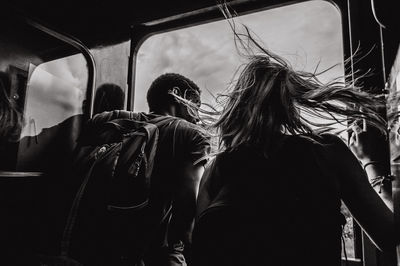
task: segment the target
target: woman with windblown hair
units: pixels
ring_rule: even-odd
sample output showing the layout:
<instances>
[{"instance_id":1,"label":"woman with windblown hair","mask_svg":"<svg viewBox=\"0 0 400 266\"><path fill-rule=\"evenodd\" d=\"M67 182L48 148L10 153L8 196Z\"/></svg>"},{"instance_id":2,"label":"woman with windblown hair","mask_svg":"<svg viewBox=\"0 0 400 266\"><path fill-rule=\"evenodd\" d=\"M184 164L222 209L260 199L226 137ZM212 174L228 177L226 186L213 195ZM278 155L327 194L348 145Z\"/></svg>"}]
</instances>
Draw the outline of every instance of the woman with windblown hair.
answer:
<instances>
[{"instance_id":1,"label":"woman with windblown hair","mask_svg":"<svg viewBox=\"0 0 400 266\"><path fill-rule=\"evenodd\" d=\"M372 187L365 172L357 159L338 136L321 133L326 125L306 120L301 114L305 113L336 122L344 123L362 119L386 135L386 124L376 110L385 104L376 97L351 86L335 81L327 85L320 83L314 74L295 71L284 60L261 47L250 36L250 41L258 47L262 53L250 55L248 64L243 69L229 94L218 119L213 126L217 131L220 139L220 151L203 177L198 200L198 214L193 234L194 266L247 265L341 265L341 237L345 219L340 210L342 199L356 220L380 250L390 250L395 247L394 216ZM390 176L381 176L381 183L390 182ZM369 162L366 154L363 163ZM356 140L353 145L356 150L358 144Z\"/></svg>"}]
</instances>

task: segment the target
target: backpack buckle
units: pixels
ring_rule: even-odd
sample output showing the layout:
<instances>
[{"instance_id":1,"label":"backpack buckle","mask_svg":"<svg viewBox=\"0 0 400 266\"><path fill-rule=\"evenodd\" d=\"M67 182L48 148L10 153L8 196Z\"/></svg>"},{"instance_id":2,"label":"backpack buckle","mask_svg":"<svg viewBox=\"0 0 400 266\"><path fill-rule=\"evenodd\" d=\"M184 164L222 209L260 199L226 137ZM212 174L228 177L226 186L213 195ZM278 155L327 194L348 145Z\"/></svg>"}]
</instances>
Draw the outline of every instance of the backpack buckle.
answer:
<instances>
[{"instance_id":1,"label":"backpack buckle","mask_svg":"<svg viewBox=\"0 0 400 266\"><path fill-rule=\"evenodd\" d=\"M103 154L107 151L107 147L106 146L102 146L95 154L94 157L96 160Z\"/></svg>"}]
</instances>

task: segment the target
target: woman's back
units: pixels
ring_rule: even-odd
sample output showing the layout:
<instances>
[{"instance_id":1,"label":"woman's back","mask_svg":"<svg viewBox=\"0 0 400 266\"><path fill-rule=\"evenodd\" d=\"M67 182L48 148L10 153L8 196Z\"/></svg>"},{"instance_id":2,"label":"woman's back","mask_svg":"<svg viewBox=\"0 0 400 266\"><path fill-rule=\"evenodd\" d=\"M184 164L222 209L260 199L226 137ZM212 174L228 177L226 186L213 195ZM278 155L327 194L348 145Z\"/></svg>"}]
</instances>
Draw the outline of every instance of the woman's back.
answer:
<instances>
[{"instance_id":1,"label":"woman's back","mask_svg":"<svg viewBox=\"0 0 400 266\"><path fill-rule=\"evenodd\" d=\"M251 148L242 148L230 153L223 153L218 155L208 176L206 176L199 195L199 208L202 209L202 198L209 199L206 210L201 213L195 227L193 239L195 258L200 261L197 265L340 265L341 237L341 226L344 222L344 218L340 211L339 187L334 177L325 174L321 171L318 153L323 149L322 145L306 137L294 136L284 136L282 140L275 143L275 148L267 160L261 153Z\"/></svg>"},{"instance_id":2,"label":"woman's back","mask_svg":"<svg viewBox=\"0 0 400 266\"><path fill-rule=\"evenodd\" d=\"M358 223L381 250L392 250L398 240L395 235L393 213L375 192L358 160L340 139L326 136L316 142L311 138L318 138L318 132L332 132L337 124L352 126L361 120L369 127L377 129L383 136L387 136L387 122L380 112L386 108L385 98L367 92L355 84L362 76L349 83L345 77L339 77L327 82L321 82L318 75L324 71L307 72L295 70L286 60L263 48L263 44L259 44L245 25L245 33L238 32L233 22L232 27L238 49L248 60L225 95L221 111L214 113L219 117L209 126L217 132L220 148L226 151L218 156L201 190L199 196L198 205L200 216L197 221L193 238L195 256L205 258L200 265L340 265L340 237L343 218L339 211L341 198ZM245 147L267 147L269 158L265 160L253 150ZM372 178L390 183L391 178L385 173L379 174L375 171ZM283 144L279 146L276 135L282 136L282 131L294 136L283 138ZM224 8L224 15L232 19L228 8Z\"/></svg>"}]
</instances>

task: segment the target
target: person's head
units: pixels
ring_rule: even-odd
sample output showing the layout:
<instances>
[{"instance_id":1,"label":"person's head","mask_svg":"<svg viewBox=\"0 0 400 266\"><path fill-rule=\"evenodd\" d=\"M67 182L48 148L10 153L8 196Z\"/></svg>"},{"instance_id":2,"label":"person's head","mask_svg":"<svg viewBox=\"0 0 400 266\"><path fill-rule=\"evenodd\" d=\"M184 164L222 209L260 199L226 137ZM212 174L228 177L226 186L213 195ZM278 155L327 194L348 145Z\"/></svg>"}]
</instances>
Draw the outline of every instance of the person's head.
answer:
<instances>
[{"instance_id":1,"label":"person's head","mask_svg":"<svg viewBox=\"0 0 400 266\"><path fill-rule=\"evenodd\" d=\"M285 133L293 135L304 134L317 137L318 129L324 130L328 126L341 122L345 125L349 122L359 119L366 119L367 123L385 132L385 121L378 113L376 107L384 107L384 102L371 94L366 93L353 86L346 85L343 81L335 80L325 85L319 81L315 73L296 71L282 58L264 49L263 53L249 56L249 62L245 66L236 82L219 119L215 125L221 135L221 144L228 150L232 150L242 145L249 145L267 148L273 143L274 137ZM307 118L304 114L311 115L314 119Z\"/></svg>"},{"instance_id":2,"label":"person's head","mask_svg":"<svg viewBox=\"0 0 400 266\"><path fill-rule=\"evenodd\" d=\"M201 91L199 87L190 79L179 74L173 73L166 73L155 79L150 86L147 93L147 100L149 107L149 111L160 114L168 114L173 115L194 123L197 121L196 107L201 105L200 95Z\"/></svg>"},{"instance_id":3,"label":"person's head","mask_svg":"<svg viewBox=\"0 0 400 266\"><path fill-rule=\"evenodd\" d=\"M120 86L110 83L105 83L98 87L96 91L95 100L94 98L93 114L101 113L102 112L107 111L120 110L124 108L124 93Z\"/></svg>"}]
</instances>

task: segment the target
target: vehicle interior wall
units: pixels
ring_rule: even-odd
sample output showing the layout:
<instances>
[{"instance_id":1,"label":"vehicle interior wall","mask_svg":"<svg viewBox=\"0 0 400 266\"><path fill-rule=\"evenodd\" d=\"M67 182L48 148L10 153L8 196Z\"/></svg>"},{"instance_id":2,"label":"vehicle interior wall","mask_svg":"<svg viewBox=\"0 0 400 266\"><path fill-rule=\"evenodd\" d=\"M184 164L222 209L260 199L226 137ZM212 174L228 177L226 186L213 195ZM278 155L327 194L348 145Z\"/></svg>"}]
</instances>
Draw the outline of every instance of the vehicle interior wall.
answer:
<instances>
[{"instance_id":1,"label":"vehicle interior wall","mask_svg":"<svg viewBox=\"0 0 400 266\"><path fill-rule=\"evenodd\" d=\"M14 14L0 17L0 66L2 86L1 91L7 98L2 98L2 119L19 116L20 120L9 119L15 134L11 135L3 134L9 128L2 128L2 137L0 143L0 207L4 214L0 222L1 245L6 248L2 250L2 261L15 263L14 265L32 265L33 256L33 250L38 243L40 227L44 220L45 204L48 200L47 195L48 188L55 184L60 183L57 179L66 167L72 154L81 123L82 103L85 97L87 75L86 64L84 60L62 59L55 68L54 59L54 51L66 46L66 44L28 25L25 21ZM71 70L75 61L83 65L80 76L83 80L78 83ZM76 50L74 53L82 57Z\"/></svg>"},{"instance_id":2,"label":"vehicle interior wall","mask_svg":"<svg viewBox=\"0 0 400 266\"><path fill-rule=\"evenodd\" d=\"M1 18L0 35L0 71L6 74L10 80L10 84L4 88L10 100L11 105L16 108L20 113L24 109L26 93L26 88L28 80L30 64L38 65L43 62L43 60L33 47L24 41L25 37L24 33L28 31L28 27L24 25L20 21L4 17ZM1 160L2 170L15 168L15 159L17 149L16 145L9 154L2 152L2 157L6 157ZM36 40L32 38L32 43L36 43Z\"/></svg>"},{"instance_id":3,"label":"vehicle interior wall","mask_svg":"<svg viewBox=\"0 0 400 266\"><path fill-rule=\"evenodd\" d=\"M68 131L75 137L75 121L73 126L67 126L68 130L64 133L60 131L52 130L56 125L61 124L69 118L83 112L82 106L85 95L87 76L86 63L76 51L73 57L79 60L64 59L58 64L54 64L54 60L49 61L48 55L52 50L66 45L60 41L39 31L19 20L13 19L2 23L0 57L1 55L1 71L5 72L11 81L10 86L5 89L13 105L23 118L19 126L21 133L19 141L13 143L14 152L17 156L14 161L10 158L1 161L10 164L2 166L2 170L37 171L43 170L49 163L44 161L47 151L56 135L65 134L64 143L68 143ZM80 76L75 75L73 68L81 64ZM57 145L61 154L63 146ZM64 151L71 149L65 147ZM77 79L83 80L77 83Z\"/></svg>"},{"instance_id":4,"label":"vehicle interior wall","mask_svg":"<svg viewBox=\"0 0 400 266\"><path fill-rule=\"evenodd\" d=\"M37 171L50 172L53 177L70 163L60 164L71 159L70 155L79 132L83 116L87 77L86 63L79 51L62 42L34 29L10 15L0 18L0 70L11 76L11 86L6 90L12 102L24 115L25 120L23 126L21 141L1 144L2 157L0 161L0 170ZM135 66L128 70L128 56L130 44L125 41L132 37L134 50L138 48L146 36L160 32L222 17L217 8L208 11L191 13L194 9L210 8L216 1L207 1L148 2L143 9L136 8L135 3L126 4L121 2L106 3L88 2L91 6L100 5L94 12L92 7L76 8L80 3L72 1L59 4L53 1L42 1L37 5L30 1L20 1L10 4L31 17L35 17L46 24L77 37L92 50L98 68L97 85L109 82L117 83L127 93L126 82L130 85L129 93L133 94L134 84ZM353 66L356 70L367 71L372 67L373 75L364 79L364 84L379 91L384 88L385 75L382 71L381 45L379 28L370 10L369 1L351 1L352 9L352 44L353 50L360 44L363 59ZM33 217L33 201L41 191L40 182L35 182L31 179L10 179L0 178L4 207L10 215L3 228L11 228L16 233L16 237L8 239L12 246L24 240L24 234L31 234L35 229L18 231ZM399 45L395 23L387 22L388 27L384 32L386 69L390 68L393 64ZM245 13L257 8L266 9L271 5L280 6L284 1L233 1L237 6L237 10ZM382 154L389 162L387 144L384 140L378 138L377 143L383 147ZM349 56L348 38L344 30L345 56ZM127 109L133 109L134 96L128 98ZM399 83L392 73L392 83L391 88L397 88ZM343 7L344 1L332 1ZM53 81L50 84L43 81L49 78ZM22 222L11 225L6 223L16 221ZM28 241L25 246L33 244ZM38 90L44 86L46 90ZM108 49L112 51L103 52Z\"/></svg>"},{"instance_id":5,"label":"vehicle interior wall","mask_svg":"<svg viewBox=\"0 0 400 266\"><path fill-rule=\"evenodd\" d=\"M0 222L0 233L2 236L2 246L6 247L2 254L5 261L12 258L21 263L23 259L16 259L20 256L28 258L31 254L31 247L35 236L31 226L34 222L35 205L33 203L36 198L36 194L39 190L40 182L40 178L12 178L3 174L0 178L0 208L5 214ZM28 45L24 45L15 33L20 31L18 27L14 27L15 32L11 32L11 25L16 25L1 19L0 34L0 71L11 80L8 87L3 88L10 99L11 105L20 111L24 109L26 92L26 85L28 81L30 63L39 64L43 61ZM9 170L15 170L18 146L16 140L6 140L2 139L0 143L0 171ZM4 105L4 101L0 104Z\"/></svg>"}]
</instances>

